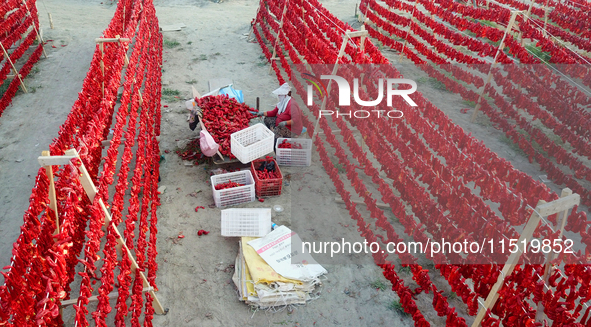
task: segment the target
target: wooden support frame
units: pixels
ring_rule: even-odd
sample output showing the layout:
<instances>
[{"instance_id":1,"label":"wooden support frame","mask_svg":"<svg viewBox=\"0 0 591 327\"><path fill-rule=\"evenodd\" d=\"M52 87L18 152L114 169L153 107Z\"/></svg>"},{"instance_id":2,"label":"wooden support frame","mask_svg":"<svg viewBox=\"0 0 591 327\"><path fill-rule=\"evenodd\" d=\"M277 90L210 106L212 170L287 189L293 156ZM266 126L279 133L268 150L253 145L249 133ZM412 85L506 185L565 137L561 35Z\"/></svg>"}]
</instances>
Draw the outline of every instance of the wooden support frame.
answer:
<instances>
[{"instance_id":1,"label":"wooden support frame","mask_svg":"<svg viewBox=\"0 0 591 327\"><path fill-rule=\"evenodd\" d=\"M102 75L101 90L103 99L105 95L105 94L104 87L105 89L104 83L105 85L105 80L104 53L104 43L111 42L117 42L119 43L124 42L128 42L131 40L128 38L121 38L118 36L114 38L97 38L95 39L95 43L99 44L99 49L101 53L100 66Z\"/></svg>"},{"instance_id":2,"label":"wooden support frame","mask_svg":"<svg viewBox=\"0 0 591 327\"><path fill-rule=\"evenodd\" d=\"M544 209L551 214L557 213L563 209L561 217L558 217L556 226L560 232L557 239L561 239L564 233L564 229L568 215L568 212L571 207L580 203L580 196L577 194L573 194L571 189L566 188L562 190L560 199L552 202L558 204L555 206L549 206L553 203L541 205L546 208L537 208L541 210ZM552 251L546 255L546 260L544 272L542 278L544 284L547 284L548 280L553 268L551 262L558 256ZM544 306L542 302L539 302L537 307L536 316L536 322L541 322L545 319Z\"/></svg>"},{"instance_id":3,"label":"wooden support frame","mask_svg":"<svg viewBox=\"0 0 591 327\"><path fill-rule=\"evenodd\" d=\"M511 31L515 22L516 18L518 14L523 13L520 11L511 11L511 16L506 29L500 43L495 55L493 62L490 67L486 82L484 83L483 88L478 97L475 108L470 120L472 123L475 122L478 113L481 107L481 103L485 90L487 86L490 82L492 78L492 72L497 62L498 57L500 53L503 49L505 40L507 36Z\"/></svg>"},{"instance_id":4,"label":"wooden support frame","mask_svg":"<svg viewBox=\"0 0 591 327\"><path fill-rule=\"evenodd\" d=\"M276 39L274 43L273 52L271 57L270 60L269 75L272 71L273 64L272 66L273 60L279 59L277 58L276 57L276 52L278 43L282 32L282 28L285 16L288 6L288 4L289 0L285 0L284 8L282 13Z\"/></svg>"},{"instance_id":5,"label":"wooden support frame","mask_svg":"<svg viewBox=\"0 0 591 327\"><path fill-rule=\"evenodd\" d=\"M45 58L47 58L47 54L46 54L44 46L44 42L40 33L34 23L32 25L34 30L37 35L38 40L42 48L42 52ZM22 0L22 2L24 5L27 11L28 15L32 17L33 18L31 13L26 2L26 0Z\"/></svg>"},{"instance_id":6,"label":"wooden support frame","mask_svg":"<svg viewBox=\"0 0 591 327\"><path fill-rule=\"evenodd\" d=\"M0 41L0 46L2 49L3 53L6 58L8 62L11 66L13 71L14 71L15 77L18 77L23 92L28 93L27 89L21 76L15 66L6 49Z\"/></svg>"},{"instance_id":7,"label":"wooden support frame","mask_svg":"<svg viewBox=\"0 0 591 327\"><path fill-rule=\"evenodd\" d=\"M485 301L484 306L478 313L471 327L478 327L486 314L487 310L492 309L499 297L498 291L501 289L504 284L504 279L512 273L519 260L524 249L518 247L518 250L510 255L502 270ZM541 220L541 216L533 213L525 226L517 244L522 244L522 242L529 243L536 228Z\"/></svg>"},{"instance_id":8,"label":"wooden support frame","mask_svg":"<svg viewBox=\"0 0 591 327\"><path fill-rule=\"evenodd\" d=\"M39 161L41 166L45 168L48 177L50 182L49 187L49 202L50 200L49 206L53 211L55 215L56 233L57 235L60 231L60 227L56 196L54 178L52 165L46 165L40 163L45 161ZM43 157L50 157L50 151L43 151L42 154Z\"/></svg>"},{"instance_id":9,"label":"wooden support frame","mask_svg":"<svg viewBox=\"0 0 591 327\"><path fill-rule=\"evenodd\" d=\"M511 254L504 266L501 273L492 288L483 306L478 313L471 327L479 326L487 311L494 306L499 296L498 292L502 287L504 283L504 279L511 274L518 262L521 255L525 250L520 246L524 241L526 245L531 241L533 234L543 216L547 216L562 212L562 219L557 222L557 227L560 228L559 238L561 239L563 234L569 210L574 206L580 204L580 195L572 193L570 189L566 188L562 190L560 199L547 203L542 200L539 201L530 218L525 226L521 235L517 243L518 247L517 251ZM554 256L552 252L547 256L544 277L544 283L546 283ZM537 308L536 321L540 322L544 318L543 305L540 301Z\"/></svg>"},{"instance_id":10,"label":"wooden support frame","mask_svg":"<svg viewBox=\"0 0 591 327\"><path fill-rule=\"evenodd\" d=\"M38 158L38 162L44 167L48 165L62 165L69 164L72 159L79 158L78 152L74 149L68 149L63 156L48 156L49 153L44 152L42 156ZM82 162L78 168L79 172L79 179L90 201L93 202L98 191L87 170L84 164ZM123 240L123 238L116 227L112 227L117 237L117 247L122 257L125 253L131 262L131 270L133 274L139 267L131 252ZM156 295L154 289L150 286L144 273L140 272L139 274L142 279L144 289L153 297L153 308L156 314L163 315L167 313L168 309L165 310ZM99 204L105 215L104 224L107 228L111 220L111 216L102 199L99 199Z\"/></svg>"},{"instance_id":11,"label":"wooden support frame","mask_svg":"<svg viewBox=\"0 0 591 327\"><path fill-rule=\"evenodd\" d=\"M331 75L335 75L338 69L339 65L339 61L343 56L345 52L346 47L348 43L349 39L356 37L361 37L363 42L369 33L365 30L365 26L362 26L360 31L347 31L343 36L343 40L337 57ZM323 99L321 106L321 111L325 109L327 104L328 94L330 93L331 85L332 80L330 80L327 86L326 95ZM319 113L316 123L315 122L314 132L311 139L313 143L318 132L319 122L321 118L321 114ZM364 46L362 41L361 46Z\"/></svg>"}]
</instances>

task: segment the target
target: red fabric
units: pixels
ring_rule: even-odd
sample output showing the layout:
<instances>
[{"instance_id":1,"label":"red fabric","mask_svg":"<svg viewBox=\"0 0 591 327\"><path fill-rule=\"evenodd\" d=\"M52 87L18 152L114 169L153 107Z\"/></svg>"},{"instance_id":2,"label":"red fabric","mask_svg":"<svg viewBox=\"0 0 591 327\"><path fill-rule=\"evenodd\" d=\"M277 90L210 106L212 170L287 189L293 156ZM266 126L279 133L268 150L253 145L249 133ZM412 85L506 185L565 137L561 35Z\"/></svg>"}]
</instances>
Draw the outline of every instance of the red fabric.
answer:
<instances>
[{"instance_id":1,"label":"red fabric","mask_svg":"<svg viewBox=\"0 0 591 327\"><path fill-rule=\"evenodd\" d=\"M267 117L277 117L276 121L276 125L284 121L292 120L292 124L285 126L295 134L298 135L302 133L303 126L301 117L302 113L296 101L292 98L289 102L284 112L278 115L278 107L271 111L267 112Z\"/></svg>"}]
</instances>

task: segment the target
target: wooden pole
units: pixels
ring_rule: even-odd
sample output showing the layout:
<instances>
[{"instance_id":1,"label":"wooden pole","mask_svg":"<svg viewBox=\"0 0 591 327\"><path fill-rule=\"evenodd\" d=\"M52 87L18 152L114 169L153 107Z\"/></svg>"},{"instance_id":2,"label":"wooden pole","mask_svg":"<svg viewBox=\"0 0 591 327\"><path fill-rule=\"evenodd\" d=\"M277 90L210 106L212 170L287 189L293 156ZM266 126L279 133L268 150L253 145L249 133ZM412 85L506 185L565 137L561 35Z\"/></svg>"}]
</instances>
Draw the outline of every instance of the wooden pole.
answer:
<instances>
[{"instance_id":1,"label":"wooden pole","mask_svg":"<svg viewBox=\"0 0 591 327\"><path fill-rule=\"evenodd\" d=\"M548 20L548 10L549 12L548 4L548 0L546 0L544 7L544 23L542 32L545 37L546 35L546 28Z\"/></svg>"},{"instance_id":2,"label":"wooden pole","mask_svg":"<svg viewBox=\"0 0 591 327\"><path fill-rule=\"evenodd\" d=\"M414 2L412 13L411 11L410 23L407 30L406 37L404 41L403 47L400 53L399 60L401 60L404 54L404 50L406 47L408 41L407 41L410 31L411 27L414 22L414 14L418 1L419 0L415 0L415 4Z\"/></svg>"},{"instance_id":3,"label":"wooden pole","mask_svg":"<svg viewBox=\"0 0 591 327\"><path fill-rule=\"evenodd\" d=\"M493 286L485 301L484 306L478 313L471 327L478 327L485 316L488 309L491 309L495 304L499 296L498 292L502 287L504 283L504 279L510 275L514 269L521 255L525 251L518 246L525 240L526 245L530 240L541 219L539 215L533 213L523 230L518 242L517 241L518 249L510 255L501 272L498 277L497 281Z\"/></svg>"},{"instance_id":4,"label":"wooden pole","mask_svg":"<svg viewBox=\"0 0 591 327\"><path fill-rule=\"evenodd\" d=\"M60 231L60 226L57 205L55 187L52 166L49 165L44 167L50 182L49 187L49 207L53 210L55 217L56 226L56 230L55 234L58 234ZM42 156L50 156L50 151L42 151Z\"/></svg>"},{"instance_id":5,"label":"wooden pole","mask_svg":"<svg viewBox=\"0 0 591 327\"><path fill-rule=\"evenodd\" d=\"M100 42L102 43L99 43L99 48L101 52L101 60L100 65L102 76L101 87L102 95L103 99L105 96L104 87L105 81L104 62L104 43Z\"/></svg>"},{"instance_id":6,"label":"wooden pole","mask_svg":"<svg viewBox=\"0 0 591 327\"><path fill-rule=\"evenodd\" d=\"M50 28L53 29L54 29L54 26L51 13L48 12L48 16L50 24Z\"/></svg>"},{"instance_id":7,"label":"wooden pole","mask_svg":"<svg viewBox=\"0 0 591 327\"><path fill-rule=\"evenodd\" d=\"M95 41L97 43L114 42L130 42L130 39L128 38L121 38L117 37L115 38L96 38Z\"/></svg>"},{"instance_id":8,"label":"wooden pole","mask_svg":"<svg viewBox=\"0 0 591 327\"><path fill-rule=\"evenodd\" d=\"M281 32L282 34L282 27L284 20L285 14L287 10L287 5L289 0L285 0L284 8L282 14L280 21L279 27L278 28L277 35L276 39L274 43L273 51L270 63L271 63L270 67L269 68L269 74L271 73L273 65L273 60L278 59L274 56L276 56L276 50L280 37Z\"/></svg>"},{"instance_id":9,"label":"wooden pole","mask_svg":"<svg viewBox=\"0 0 591 327\"><path fill-rule=\"evenodd\" d=\"M18 77L19 80L21 85L22 90L26 93L28 93L27 89L22 78L11 59L7 51L1 42L0 41L0 46L2 49L3 53L7 60L10 64L14 72L16 77Z\"/></svg>"},{"instance_id":10,"label":"wooden pole","mask_svg":"<svg viewBox=\"0 0 591 327\"><path fill-rule=\"evenodd\" d=\"M47 58L47 55L44 48L44 42L41 35L36 27L34 21L32 25L32 26L35 31L36 35L37 33L37 38L42 48L42 52L45 58ZM33 18L31 13L26 2L26 0L22 0L22 2L27 10L29 17L30 15L32 19Z\"/></svg>"},{"instance_id":11,"label":"wooden pole","mask_svg":"<svg viewBox=\"0 0 591 327\"><path fill-rule=\"evenodd\" d=\"M360 50L363 54L364 50L364 44L367 37L368 36L364 35L362 37L361 35L360 46ZM361 31L365 31L366 29L365 30L365 25L362 25L361 27Z\"/></svg>"},{"instance_id":12,"label":"wooden pole","mask_svg":"<svg viewBox=\"0 0 591 327\"><path fill-rule=\"evenodd\" d=\"M498 57L504 46L504 42L508 34L511 30L515 22L517 15L522 11L512 11L510 19L499 46L495 54L495 56L488 73L487 79L479 96L473 113L471 119L472 124L476 120L477 114L481 106L482 97L483 97L486 87L490 82L492 78L492 71L497 62Z\"/></svg>"}]
</instances>

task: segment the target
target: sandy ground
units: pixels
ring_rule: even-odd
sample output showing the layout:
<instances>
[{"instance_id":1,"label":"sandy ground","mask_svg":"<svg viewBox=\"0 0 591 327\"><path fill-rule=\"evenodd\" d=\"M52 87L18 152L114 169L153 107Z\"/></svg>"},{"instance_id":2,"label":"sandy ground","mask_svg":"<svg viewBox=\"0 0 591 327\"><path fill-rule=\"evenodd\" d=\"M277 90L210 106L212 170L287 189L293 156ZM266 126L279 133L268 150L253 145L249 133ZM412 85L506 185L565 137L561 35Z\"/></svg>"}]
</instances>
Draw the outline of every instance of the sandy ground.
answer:
<instances>
[{"instance_id":1,"label":"sandy ground","mask_svg":"<svg viewBox=\"0 0 591 327\"><path fill-rule=\"evenodd\" d=\"M161 165L162 186L167 186L159 211L158 258L158 298L171 311L165 316L154 316L156 326L412 326L412 320L387 307L398 299L369 255L342 256L335 260L321 262L329 272L319 298L303 306L279 312L253 311L238 300L231 278L238 248L237 239L220 237L220 210L208 206L213 203L209 181L209 170L216 167L212 165L187 166L173 151L198 134L189 130L182 99L191 97L191 84L202 93L208 91L208 80L223 77L233 79L236 89L243 90L246 102L253 107L257 96L261 98L261 110L270 110L276 101L270 92L278 86L274 75L268 75L268 67L257 44L246 42L250 22L256 13L258 2L230 0L219 3L199 0L154 0L161 25L183 23L187 26L179 32L164 32L165 42L163 72L164 88L180 91L179 99L163 103L161 149L169 151ZM115 8L109 1L45 0L45 5L54 18L55 30L50 30L43 2L38 2L45 39L52 39L57 48L46 47L50 58L39 60L39 72L27 80L27 85L35 89L35 93L18 95L0 119L0 209L0 266L9 264L12 243L17 237L38 166L36 159L56 135L77 96L94 50L94 40L107 25ZM275 204L282 204L288 210L273 217L274 222L292 227L305 241L362 240L343 205L335 203L335 188L313 154L313 166L305 168L282 167L283 174L291 174L291 182L284 187L282 196L244 205L244 207L270 207ZM544 175L537 168L500 141L500 132L490 127L468 123L469 116L458 113L463 104L458 96L425 86L422 92L474 136L485 141L489 147L532 176ZM355 1L327 1L325 6L341 19L357 27L354 15ZM445 323L432 312L431 297L421 295L417 299L419 306L435 326ZM426 76L410 64L396 64L408 78ZM433 281L449 296L449 289L437 274L430 274ZM457 298L449 300L464 317L466 309ZM73 324L70 309L64 312L67 325ZM401 273L408 285L414 286L410 275ZM199 229L211 231L208 236L196 236ZM207 208L196 213L193 209L201 205ZM394 63L397 56L384 52ZM181 240L176 237L180 231L187 237ZM385 291L376 290L384 284Z\"/></svg>"}]
</instances>

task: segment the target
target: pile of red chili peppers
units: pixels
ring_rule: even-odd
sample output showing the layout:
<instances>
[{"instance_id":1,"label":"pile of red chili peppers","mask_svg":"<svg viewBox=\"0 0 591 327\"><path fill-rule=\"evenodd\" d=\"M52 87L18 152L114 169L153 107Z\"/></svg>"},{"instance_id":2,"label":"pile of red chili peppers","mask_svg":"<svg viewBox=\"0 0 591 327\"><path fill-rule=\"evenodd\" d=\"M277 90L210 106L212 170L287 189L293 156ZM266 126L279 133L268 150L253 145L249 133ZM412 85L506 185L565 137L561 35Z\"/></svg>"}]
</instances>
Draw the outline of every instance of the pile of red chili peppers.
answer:
<instances>
[{"instance_id":1,"label":"pile of red chili peppers","mask_svg":"<svg viewBox=\"0 0 591 327\"><path fill-rule=\"evenodd\" d=\"M276 146L279 148L297 149L302 149L302 145L298 143L289 143L287 139L284 139L281 143Z\"/></svg>"},{"instance_id":2,"label":"pile of red chili peppers","mask_svg":"<svg viewBox=\"0 0 591 327\"><path fill-rule=\"evenodd\" d=\"M215 189L217 190L221 190L231 188L242 186L246 185L235 182L229 181L228 182L216 185L215 184Z\"/></svg>"},{"instance_id":3,"label":"pile of red chili peppers","mask_svg":"<svg viewBox=\"0 0 591 327\"><path fill-rule=\"evenodd\" d=\"M257 110L235 100L227 95L220 95L218 96L208 96L200 98L195 98L196 103L203 110L203 124L216 142L220 145L219 150L221 154L230 158L234 158L231 152L230 135L249 126L250 120L256 116L249 112L256 112Z\"/></svg>"},{"instance_id":4,"label":"pile of red chili peppers","mask_svg":"<svg viewBox=\"0 0 591 327\"><path fill-rule=\"evenodd\" d=\"M262 180L273 179L277 179L281 178L281 174L277 171L276 167L276 163L272 157L267 156L265 160L258 161L252 162L256 167L255 171L258 179Z\"/></svg>"}]
</instances>

